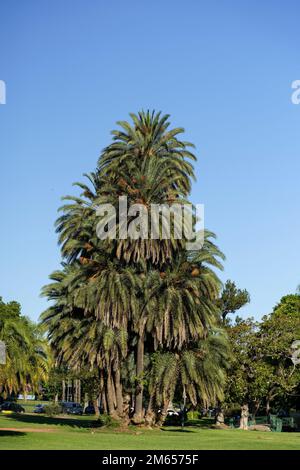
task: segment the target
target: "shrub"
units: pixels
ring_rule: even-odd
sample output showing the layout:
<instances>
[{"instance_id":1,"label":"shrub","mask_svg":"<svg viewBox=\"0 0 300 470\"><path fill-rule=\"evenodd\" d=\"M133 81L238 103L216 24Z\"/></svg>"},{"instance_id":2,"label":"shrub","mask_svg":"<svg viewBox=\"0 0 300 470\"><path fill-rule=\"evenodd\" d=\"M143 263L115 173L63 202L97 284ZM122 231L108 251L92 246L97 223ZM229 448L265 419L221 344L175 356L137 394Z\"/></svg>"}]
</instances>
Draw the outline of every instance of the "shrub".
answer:
<instances>
[{"instance_id":1,"label":"shrub","mask_svg":"<svg viewBox=\"0 0 300 470\"><path fill-rule=\"evenodd\" d=\"M120 422L113 418L109 415L105 414L101 414L103 415L100 415L97 421L97 426L102 427L104 426L107 427L115 428L120 426Z\"/></svg>"},{"instance_id":2,"label":"shrub","mask_svg":"<svg viewBox=\"0 0 300 470\"><path fill-rule=\"evenodd\" d=\"M201 416L200 415L199 411L192 410L194 411L188 411L187 413L187 417L188 421L191 421L200 419Z\"/></svg>"},{"instance_id":3,"label":"shrub","mask_svg":"<svg viewBox=\"0 0 300 470\"><path fill-rule=\"evenodd\" d=\"M53 404L47 404L44 409L45 410L45 414L49 416L54 416L59 414L63 411L62 410L61 406L55 403L51 403Z\"/></svg>"}]
</instances>

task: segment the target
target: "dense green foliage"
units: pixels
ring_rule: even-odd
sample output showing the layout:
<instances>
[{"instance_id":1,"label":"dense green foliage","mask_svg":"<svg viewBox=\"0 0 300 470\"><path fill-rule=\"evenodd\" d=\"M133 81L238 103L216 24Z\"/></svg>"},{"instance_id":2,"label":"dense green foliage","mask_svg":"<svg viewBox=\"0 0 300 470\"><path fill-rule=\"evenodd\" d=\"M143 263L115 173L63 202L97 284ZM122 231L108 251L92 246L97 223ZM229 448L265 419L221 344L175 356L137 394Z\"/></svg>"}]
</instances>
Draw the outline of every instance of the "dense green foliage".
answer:
<instances>
[{"instance_id":1,"label":"dense green foliage","mask_svg":"<svg viewBox=\"0 0 300 470\"><path fill-rule=\"evenodd\" d=\"M260 408L265 408L268 414L272 406L274 410L283 409L287 410L291 407L297 408L299 404L299 395L300 373L299 366L293 364L292 357L293 349L291 345L300 338L300 294L284 296L270 315L263 317L262 322L255 322L251 319L244 320L237 318L235 323L227 328L233 351L231 366L228 375L226 398L227 402L239 404L245 402L251 405L251 409L255 414Z\"/></svg>"},{"instance_id":2,"label":"dense green foliage","mask_svg":"<svg viewBox=\"0 0 300 470\"><path fill-rule=\"evenodd\" d=\"M20 391L24 393L30 391L37 392L42 380L46 379L49 364L47 354L47 345L42 335L41 328L32 323L28 318L21 315L21 309L19 304L14 301L7 303L3 302L0 296L0 339L6 344L6 364L0 366L0 392L4 397Z\"/></svg>"}]
</instances>

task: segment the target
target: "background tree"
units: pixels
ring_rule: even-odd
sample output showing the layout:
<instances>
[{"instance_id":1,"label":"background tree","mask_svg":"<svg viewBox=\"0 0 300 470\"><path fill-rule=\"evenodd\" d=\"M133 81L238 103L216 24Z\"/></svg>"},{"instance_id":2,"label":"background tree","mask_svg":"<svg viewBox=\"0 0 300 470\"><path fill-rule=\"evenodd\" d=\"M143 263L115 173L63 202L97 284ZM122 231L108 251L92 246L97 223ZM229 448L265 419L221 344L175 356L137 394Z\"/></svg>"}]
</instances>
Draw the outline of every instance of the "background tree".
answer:
<instances>
[{"instance_id":1,"label":"background tree","mask_svg":"<svg viewBox=\"0 0 300 470\"><path fill-rule=\"evenodd\" d=\"M251 319L243 320L237 316L234 325L228 326L227 330L232 350L231 366L228 372L225 399L227 405L241 407L244 405L250 406L250 413L256 414L267 393L269 381L272 381L272 370L265 362L258 358L257 354L259 323Z\"/></svg>"},{"instance_id":2,"label":"background tree","mask_svg":"<svg viewBox=\"0 0 300 470\"><path fill-rule=\"evenodd\" d=\"M49 365L47 344L43 336L41 328L33 323L26 317L21 315L21 309L20 304L14 301L6 303L0 297L0 339L6 344L6 364L0 366L0 392L6 396L21 392L26 394L29 389L33 392L39 392L40 385L47 377Z\"/></svg>"},{"instance_id":3,"label":"background tree","mask_svg":"<svg viewBox=\"0 0 300 470\"><path fill-rule=\"evenodd\" d=\"M222 318L224 324L229 313L234 313L245 305L250 302L250 295L246 289L242 290L236 287L236 285L232 280L227 280L224 287L220 297L218 301L218 305L221 311Z\"/></svg>"},{"instance_id":4,"label":"background tree","mask_svg":"<svg viewBox=\"0 0 300 470\"><path fill-rule=\"evenodd\" d=\"M270 315L263 317L262 322L255 322L251 319L244 320L237 318L234 324L228 326L227 330L233 353L232 359L227 381L226 400L232 404L248 404L252 413L256 414L259 408L264 408L268 414L272 408L277 409L281 407L287 408L297 401L300 378L299 366L294 365L291 358L292 352L292 344L300 338L300 296L296 294L283 297Z\"/></svg>"},{"instance_id":5,"label":"background tree","mask_svg":"<svg viewBox=\"0 0 300 470\"><path fill-rule=\"evenodd\" d=\"M258 353L271 368L273 372L273 380L269 380L269 385L268 392L266 396L266 407L268 413L271 406L277 403L286 401L286 407L291 401L291 397L296 396L300 381L300 367L293 364L291 357L293 351L292 346L295 341L299 341L300 337L300 294L283 296L281 300L274 308L272 313L268 316L263 317L258 336Z\"/></svg>"}]
</instances>

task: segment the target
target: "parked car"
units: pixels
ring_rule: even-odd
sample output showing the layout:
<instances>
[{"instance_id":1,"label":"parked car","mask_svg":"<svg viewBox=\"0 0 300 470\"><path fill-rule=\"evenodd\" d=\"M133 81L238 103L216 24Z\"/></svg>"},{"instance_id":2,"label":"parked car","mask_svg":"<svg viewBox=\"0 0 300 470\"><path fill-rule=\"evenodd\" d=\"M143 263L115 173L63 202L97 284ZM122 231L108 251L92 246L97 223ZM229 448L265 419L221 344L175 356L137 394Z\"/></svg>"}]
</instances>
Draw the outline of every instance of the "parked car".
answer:
<instances>
[{"instance_id":1,"label":"parked car","mask_svg":"<svg viewBox=\"0 0 300 470\"><path fill-rule=\"evenodd\" d=\"M6 414L17 413L21 413L25 412L25 409L20 405L14 402L4 402L1 406L0 408L2 413Z\"/></svg>"},{"instance_id":2,"label":"parked car","mask_svg":"<svg viewBox=\"0 0 300 470\"><path fill-rule=\"evenodd\" d=\"M83 408L81 404L74 402L62 402L61 404L62 408L62 412L68 414L78 415L82 415L83 413Z\"/></svg>"},{"instance_id":3,"label":"parked car","mask_svg":"<svg viewBox=\"0 0 300 470\"><path fill-rule=\"evenodd\" d=\"M44 413L45 413L45 405L41 404L37 404L33 410L34 413L39 413L37 414Z\"/></svg>"},{"instance_id":4,"label":"parked car","mask_svg":"<svg viewBox=\"0 0 300 470\"><path fill-rule=\"evenodd\" d=\"M181 414L181 410L179 409L175 409L171 408L173 409L168 409L167 412L167 416L179 416Z\"/></svg>"},{"instance_id":5,"label":"parked car","mask_svg":"<svg viewBox=\"0 0 300 470\"><path fill-rule=\"evenodd\" d=\"M93 405L89 405L85 408L84 412L85 414L90 415L94 415L95 413L95 409Z\"/></svg>"}]
</instances>

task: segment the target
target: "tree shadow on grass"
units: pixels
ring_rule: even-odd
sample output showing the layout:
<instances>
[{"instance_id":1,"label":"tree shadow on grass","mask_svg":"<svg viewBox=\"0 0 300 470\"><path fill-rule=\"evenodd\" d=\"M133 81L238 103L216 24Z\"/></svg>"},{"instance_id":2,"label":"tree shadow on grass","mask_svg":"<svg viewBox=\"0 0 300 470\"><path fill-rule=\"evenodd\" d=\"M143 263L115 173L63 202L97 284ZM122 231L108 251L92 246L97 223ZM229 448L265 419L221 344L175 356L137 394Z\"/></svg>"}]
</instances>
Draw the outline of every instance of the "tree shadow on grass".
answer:
<instances>
[{"instance_id":1,"label":"tree shadow on grass","mask_svg":"<svg viewBox=\"0 0 300 470\"><path fill-rule=\"evenodd\" d=\"M19 413L15 414L7 415L7 418L10 418L21 423L27 424L44 425L52 425L66 426L76 428L85 429L89 429L97 427L97 421L91 419L83 420L85 419L72 418L61 416L63 417L57 416L53 417L42 415L24 414Z\"/></svg>"},{"instance_id":2,"label":"tree shadow on grass","mask_svg":"<svg viewBox=\"0 0 300 470\"><path fill-rule=\"evenodd\" d=\"M27 433L16 431L4 430L0 430L0 438L3 437L8 437L25 436L26 434Z\"/></svg>"},{"instance_id":3,"label":"tree shadow on grass","mask_svg":"<svg viewBox=\"0 0 300 470\"><path fill-rule=\"evenodd\" d=\"M175 429L168 429L168 427L161 428L162 431L172 432L183 433L193 433L196 431L189 429L183 429L179 428Z\"/></svg>"},{"instance_id":4,"label":"tree shadow on grass","mask_svg":"<svg viewBox=\"0 0 300 470\"><path fill-rule=\"evenodd\" d=\"M199 418L201 419L188 420L185 425L191 427L189 426L206 429L211 429L214 424L215 424L215 420L212 418Z\"/></svg>"},{"instance_id":5,"label":"tree shadow on grass","mask_svg":"<svg viewBox=\"0 0 300 470\"><path fill-rule=\"evenodd\" d=\"M182 431L189 432L195 432L191 429L195 428L198 429L212 429L215 422L216 421L212 418L202 418L198 419L190 420L185 421L184 428L185 429L179 428L179 424L169 424L165 424L163 430L167 430L177 432L184 432ZM173 429L168 429L168 426L173 427ZM178 428L174 430L174 426L178 426Z\"/></svg>"}]
</instances>

